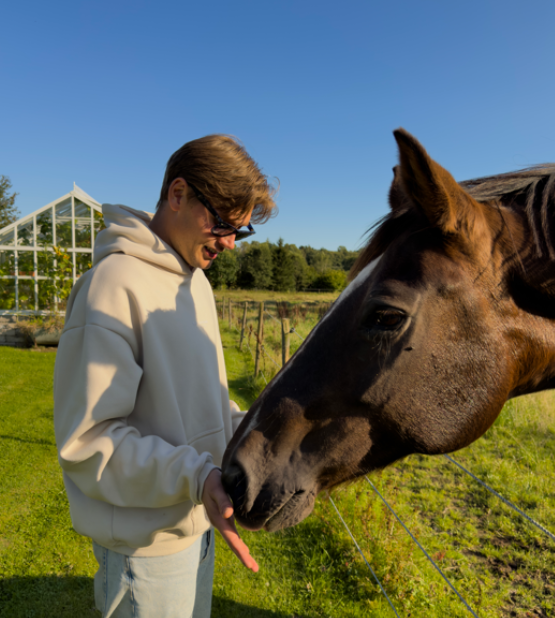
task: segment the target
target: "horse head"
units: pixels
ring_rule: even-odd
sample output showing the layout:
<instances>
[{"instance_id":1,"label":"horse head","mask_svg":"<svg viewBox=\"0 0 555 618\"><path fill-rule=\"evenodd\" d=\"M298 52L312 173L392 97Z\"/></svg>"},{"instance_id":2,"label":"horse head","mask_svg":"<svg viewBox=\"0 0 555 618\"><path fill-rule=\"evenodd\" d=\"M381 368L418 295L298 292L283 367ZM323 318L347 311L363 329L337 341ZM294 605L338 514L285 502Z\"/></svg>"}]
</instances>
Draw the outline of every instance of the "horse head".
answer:
<instances>
[{"instance_id":1,"label":"horse head","mask_svg":"<svg viewBox=\"0 0 555 618\"><path fill-rule=\"evenodd\" d=\"M437 454L455 451L473 442L491 426L508 398L555 385L555 304L552 299L549 226L541 225L542 213L552 206L553 168L517 173L458 184L447 170L431 159L418 141L403 129L394 132L399 148L399 160L389 194L390 212L377 226L351 273L351 282L311 334L250 409L227 449L223 466L223 483L234 502L236 519L246 528L275 530L296 524L310 513L317 493L395 461L411 453Z\"/></svg>"}]
</instances>

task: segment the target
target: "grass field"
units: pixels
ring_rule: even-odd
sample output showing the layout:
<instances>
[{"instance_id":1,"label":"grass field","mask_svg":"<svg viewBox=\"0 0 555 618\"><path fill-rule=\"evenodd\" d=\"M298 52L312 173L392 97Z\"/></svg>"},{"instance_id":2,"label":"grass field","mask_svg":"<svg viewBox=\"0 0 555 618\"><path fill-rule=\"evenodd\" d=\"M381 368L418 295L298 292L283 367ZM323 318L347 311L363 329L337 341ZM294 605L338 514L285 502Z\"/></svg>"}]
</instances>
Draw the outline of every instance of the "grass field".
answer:
<instances>
[{"instance_id":1,"label":"grass field","mask_svg":"<svg viewBox=\"0 0 555 618\"><path fill-rule=\"evenodd\" d=\"M73 533L53 437L51 386L55 353L0 348L0 617L94 617L92 579L96 567L89 541ZM381 492L438 563L480 617L545 617L555 615L555 544L548 539L442 457L412 457L372 477ZM297 527L274 534L245 532L243 536L262 568L257 575L246 572L218 538L213 617L227 618L389 617L394 615L365 567L326 496L320 496L314 514ZM484 438L454 457L552 531L555 527L555 396L550 392L509 402L500 418ZM471 615L436 573L364 480L332 492L334 500L402 617L454 617ZM245 409L263 386L263 379L253 380L250 354L236 350L237 332L222 324L231 395Z\"/></svg>"},{"instance_id":2,"label":"grass field","mask_svg":"<svg viewBox=\"0 0 555 618\"><path fill-rule=\"evenodd\" d=\"M264 290L233 290L215 290L214 294L217 300L226 299L230 299L234 302L241 302L247 300L256 302L269 300L273 301L296 302L327 302L334 301L338 296L339 292L312 292L308 293L303 291L293 292L283 292Z\"/></svg>"}]
</instances>

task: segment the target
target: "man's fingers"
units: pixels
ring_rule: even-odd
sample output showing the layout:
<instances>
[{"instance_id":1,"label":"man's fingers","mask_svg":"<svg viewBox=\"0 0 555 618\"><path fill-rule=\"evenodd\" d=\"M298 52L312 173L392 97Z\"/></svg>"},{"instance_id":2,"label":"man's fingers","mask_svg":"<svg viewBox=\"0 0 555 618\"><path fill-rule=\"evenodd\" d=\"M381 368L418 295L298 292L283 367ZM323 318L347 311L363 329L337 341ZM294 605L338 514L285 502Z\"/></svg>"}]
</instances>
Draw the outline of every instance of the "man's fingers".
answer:
<instances>
[{"instance_id":1,"label":"man's fingers","mask_svg":"<svg viewBox=\"0 0 555 618\"><path fill-rule=\"evenodd\" d=\"M233 522L229 520L225 520L218 528L224 539L230 548L246 567L256 572L257 572L259 568L254 558L250 554L248 547L240 537Z\"/></svg>"},{"instance_id":2,"label":"man's fingers","mask_svg":"<svg viewBox=\"0 0 555 618\"><path fill-rule=\"evenodd\" d=\"M224 539L230 548L244 565L246 567L256 573L259 569L258 565L254 558L250 554L250 552L246 544L240 538L236 532L227 530L221 531Z\"/></svg>"},{"instance_id":3,"label":"man's fingers","mask_svg":"<svg viewBox=\"0 0 555 618\"><path fill-rule=\"evenodd\" d=\"M232 504L226 493L223 498L219 500L218 507L220 513L224 519L228 519L232 517L234 512Z\"/></svg>"},{"instance_id":4,"label":"man's fingers","mask_svg":"<svg viewBox=\"0 0 555 618\"><path fill-rule=\"evenodd\" d=\"M213 483L211 494L212 499L216 504L218 511L225 519L229 519L233 514L233 506L220 481L221 475L220 470L216 470L210 475L214 478L209 477L211 484Z\"/></svg>"},{"instance_id":5,"label":"man's fingers","mask_svg":"<svg viewBox=\"0 0 555 618\"><path fill-rule=\"evenodd\" d=\"M245 566L254 572L258 572L258 566L256 562L252 557L247 546L240 538L232 518L233 514L233 506L221 482L221 470L215 469L208 476L205 482L203 493L203 502L205 506L207 514L211 522L219 531L230 548Z\"/></svg>"}]
</instances>

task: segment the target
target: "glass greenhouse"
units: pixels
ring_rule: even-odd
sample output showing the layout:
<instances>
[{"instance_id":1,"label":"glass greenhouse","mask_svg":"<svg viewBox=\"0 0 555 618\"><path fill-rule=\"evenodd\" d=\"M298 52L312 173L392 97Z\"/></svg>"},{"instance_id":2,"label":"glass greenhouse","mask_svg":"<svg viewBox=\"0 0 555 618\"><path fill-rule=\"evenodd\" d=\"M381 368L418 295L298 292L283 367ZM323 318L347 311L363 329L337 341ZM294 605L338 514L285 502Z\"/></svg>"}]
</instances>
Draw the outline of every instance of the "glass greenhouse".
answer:
<instances>
[{"instance_id":1,"label":"glass greenhouse","mask_svg":"<svg viewBox=\"0 0 555 618\"><path fill-rule=\"evenodd\" d=\"M95 236L104 226L100 204L75 185L71 192L0 230L0 314L34 314L53 313L64 310L67 293L81 274L91 267Z\"/></svg>"}]
</instances>

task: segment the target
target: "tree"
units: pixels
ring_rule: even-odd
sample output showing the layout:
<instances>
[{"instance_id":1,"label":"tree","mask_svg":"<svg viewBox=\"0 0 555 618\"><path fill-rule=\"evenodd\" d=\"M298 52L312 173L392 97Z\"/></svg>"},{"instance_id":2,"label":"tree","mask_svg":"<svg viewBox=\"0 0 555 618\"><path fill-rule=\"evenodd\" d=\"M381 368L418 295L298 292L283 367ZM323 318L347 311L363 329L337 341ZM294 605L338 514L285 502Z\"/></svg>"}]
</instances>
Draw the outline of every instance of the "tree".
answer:
<instances>
[{"instance_id":1,"label":"tree","mask_svg":"<svg viewBox=\"0 0 555 618\"><path fill-rule=\"evenodd\" d=\"M339 246L336 252L335 252L337 256L336 261L335 268L343 270L349 272L360 253L357 251L351 251L347 250L345 246Z\"/></svg>"},{"instance_id":2,"label":"tree","mask_svg":"<svg viewBox=\"0 0 555 618\"><path fill-rule=\"evenodd\" d=\"M295 278L295 290L304 290L307 288L311 287L311 282L313 278L312 273L307 263L303 252L293 244L287 244L285 246L291 254L293 262L293 270Z\"/></svg>"},{"instance_id":3,"label":"tree","mask_svg":"<svg viewBox=\"0 0 555 618\"><path fill-rule=\"evenodd\" d=\"M289 249L285 246L282 238L279 238L277 245L273 245L273 253L272 257L273 265L273 271L272 275L273 281L273 289L279 291L292 291L296 288L295 265L295 260Z\"/></svg>"},{"instance_id":4,"label":"tree","mask_svg":"<svg viewBox=\"0 0 555 618\"><path fill-rule=\"evenodd\" d=\"M347 283L347 273L342 270L334 270L330 269L316 277L312 284L315 289L334 291L339 291L345 288Z\"/></svg>"},{"instance_id":5,"label":"tree","mask_svg":"<svg viewBox=\"0 0 555 618\"><path fill-rule=\"evenodd\" d=\"M226 250L217 256L210 267L205 273L213 288L217 289L230 288L235 287L237 278L238 264L237 255L235 251Z\"/></svg>"},{"instance_id":6,"label":"tree","mask_svg":"<svg viewBox=\"0 0 555 618\"><path fill-rule=\"evenodd\" d=\"M303 253L306 259L307 264L314 269L314 271L320 274L334 268L334 259L335 253L325 249L315 249L309 246L301 246L300 249Z\"/></svg>"},{"instance_id":7,"label":"tree","mask_svg":"<svg viewBox=\"0 0 555 618\"><path fill-rule=\"evenodd\" d=\"M15 205L15 199L17 195L15 192L11 194L9 192L12 186L9 178L1 174L0 179L0 229L15 221L19 216L19 212Z\"/></svg>"},{"instance_id":8,"label":"tree","mask_svg":"<svg viewBox=\"0 0 555 618\"><path fill-rule=\"evenodd\" d=\"M241 246L240 263L237 279L238 286L243 289L270 289L272 282L272 254L269 242L261 243L254 241L250 243L243 242Z\"/></svg>"}]
</instances>

